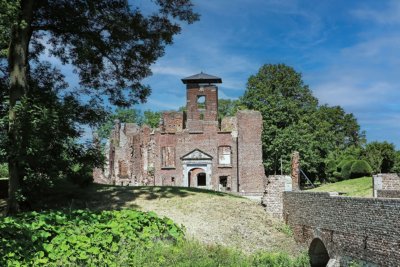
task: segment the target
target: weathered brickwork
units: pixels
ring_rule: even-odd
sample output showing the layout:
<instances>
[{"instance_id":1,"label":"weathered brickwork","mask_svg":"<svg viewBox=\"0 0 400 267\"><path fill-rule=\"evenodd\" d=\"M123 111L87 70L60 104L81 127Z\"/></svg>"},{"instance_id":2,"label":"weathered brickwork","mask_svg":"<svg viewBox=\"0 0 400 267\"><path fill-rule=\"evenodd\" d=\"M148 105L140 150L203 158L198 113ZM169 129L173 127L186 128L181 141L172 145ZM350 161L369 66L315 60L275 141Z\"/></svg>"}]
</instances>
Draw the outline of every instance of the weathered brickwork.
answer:
<instances>
[{"instance_id":1,"label":"weathered brickwork","mask_svg":"<svg viewBox=\"0 0 400 267\"><path fill-rule=\"evenodd\" d=\"M400 177L398 174L394 173L386 173L382 174L382 173L373 176L374 197L385 197L394 198L392 197L399 198L400 196Z\"/></svg>"},{"instance_id":2,"label":"weathered brickwork","mask_svg":"<svg viewBox=\"0 0 400 267\"><path fill-rule=\"evenodd\" d=\"M382 198L400 198L400 190L377 190L377 197Z\"/></svg>"},{"instance_id":3,"label":"weathered brickwork","mask_svg":"<svg viewBox=\"0 0 400 267\"><path fill-rule=\"evenodd\" d=\"M235 117L224 118L220 126L218 120L218 87L207 80L207 84L203 83L201 79L186 79L187 91L187 112L164 112L158 128L153 130L147 126L139 127L133 124L124 124L117 121L109 141L106 155L107 163L103 170L94 169L94 178L96 182L121 185L169 185L199 187L222 191L228 191L243 194L256 194L261 195L264 190L264 182L265 178L262 157L261 135L262 129L262 118L260 113L256 111L239 111Z\"/></svg>"},{"instance_id":4,"label":"weathered brickwork","mask_svg":"<svg viewBox=\"0 0 400 267\"><path fill-rule=\"evenodd\" d=\"M293 229L296 240L310 245L312 241L318 238L323 242L331 258L337 259L341 266L346 266L353 260L360 260L364 266L399 266L400 258L400 199L359 198L332 196L328 193L288 192L283 192L283 199L284 219Z\"/></svg>"},{"instance_id":5,"label":"weathered brickwork","mask_svg":"<svg viewBox=\"0 0 400 267\"><path fill-rule=\"evenodd\" d=\"M293 152L291 156L291 173L292 185L293 191L299 191L300 189L300 159L299 152L295 151L297 152Z\"/></svg>"},{"instance_id":6,"label":"weathered brickwork","mask_svg":"<svg viewBox=\"0 0 400 267\"><path fill-rule=\"evenodd\" d=\"M290 176L280 175L276 175L274 176L268 176L265 191L262 200L262 204L265 208L266 212L275 218L282 219L283 209L283 191L292 191L292 181Z\"/></svg>"}]
</instances>

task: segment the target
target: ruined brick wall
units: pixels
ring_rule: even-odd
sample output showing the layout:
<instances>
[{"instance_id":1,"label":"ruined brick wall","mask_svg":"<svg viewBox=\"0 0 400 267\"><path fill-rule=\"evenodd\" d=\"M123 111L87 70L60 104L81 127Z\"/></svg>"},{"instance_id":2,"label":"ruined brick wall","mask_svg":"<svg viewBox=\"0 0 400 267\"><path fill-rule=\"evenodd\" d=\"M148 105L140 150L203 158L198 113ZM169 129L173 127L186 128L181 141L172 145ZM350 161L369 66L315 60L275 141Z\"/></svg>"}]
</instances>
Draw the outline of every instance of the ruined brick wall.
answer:
<instances>
[{"instance_id":1,"label":"ruined brick wall","mask_svg":"<svg viewBox=\"0 0 400 267\"><path fill-rule=\"evenodd\" d=\"M400 177L398 174L394 173L386 173L382 174L382 173L373 176L373 180L374 196L377 197L384 197L385 193L381 192L383 191L388 190L395 190L400 191ZM378 195L378 191L380 191L380 196Z\"/></svg>"},{"instance_id":2,"label":"ruined brick wall","mask_svg":"<svg viewBox=\"0 0 400 267\"><path fill-rule=\"evenodd\" d=\"M297 152L293 152L291 156L291 171L292 187L293 191L299 191L300 189L300 157L299 152L295 151Z\"/></svg>"},{"instance_id":3,"label":"ruined brick wall","mask_svg":"<svg viewBox=\"0 0 400 267\"><path fill-rule=\"evenodd\" d=\"M162 120L163 124L162 127L162 131L166 132L167 133L173 133L180 132L183 130L184 126L184 119L183 112L169 111L171 112L163 112L162 115Z\"/></svg>"},{"instance_id":4,"label":"ruined brick wall","mask_svg":"<svg viewBox=\"0 0 400 267\"><path fill-rule=\"evenodd\" d=\"M341 266L345 266L353 259L357 259L374 266L397 266L400 261L400 223L399 219L400 209L400 199L355 198L349 197L332 196L328 193L284 192L284 219L294 230L295 240L309 244L315 238L320 238L326 246L330 257L340 259Z\"/></svg>"},{"instance_id":5,"label":"ruined brick wall","mask_svg":"<svg viewBox=\"0 0 400 267\"><path fill-rule=\"evenodd\" d=\"M236 138L230 133L222 133L217 131L217 128L212 128L208 132L200 133L190 133L189 131L185 131L179 134L159 134L157 143L159 151L165 150L168 147L174 148L175 160L175 167L162 166L161 161L156 167L156 184L165 185L173 185L182 186L184 182L183 180L184 176L183 164L181 157L191 152L195 149L198 149L208 154L212 157L212 174L211 185L213 190L218 190L219 186L219 176L227 176L228 178L229 189L232 191L236 191L236 180L237 174L236 159ZM230 165L219 165L218 148L221 146L227 146L231 147L231 156L232 160Z\"/></svg>"},{"instance_id":6,"label":"ruined brick wall","mask_svg":"<svg viewBox=\"0 0 400 267\"><path fill-rule=\"evenodd\" d=\"M244 110L238 112L236 116L237 118L238 137L239 173L239 192L253 193L256 192L262 194L264 190L265 174L262 159L262 144L261 140L262 126L262 118L261 113L257 111Z\"/></svg>"},{"instance_id":7,"label":"ruined brick wall","mask_svg":"<svg viewBox=\"0 0 400 267\"><path fill-rule=\"evenodd\" d=\"M383 198L400 198L400 190L377 190L377 194L376 197Z\"/></svg>"},{"instance_id":8,"label":"ruined brick wall","mask_svg":"<svg viewBox=\"0 0 400 267\"><path fill-rule=\"evenodd\" d=\"M267 180L264 194L262 200L262 204L265 208L266 212L275 218L282 219L283 209L283 191L292 191L292 180L290 176L284 175L272 175L267 177Z\"/></svg>"}]
</instances>

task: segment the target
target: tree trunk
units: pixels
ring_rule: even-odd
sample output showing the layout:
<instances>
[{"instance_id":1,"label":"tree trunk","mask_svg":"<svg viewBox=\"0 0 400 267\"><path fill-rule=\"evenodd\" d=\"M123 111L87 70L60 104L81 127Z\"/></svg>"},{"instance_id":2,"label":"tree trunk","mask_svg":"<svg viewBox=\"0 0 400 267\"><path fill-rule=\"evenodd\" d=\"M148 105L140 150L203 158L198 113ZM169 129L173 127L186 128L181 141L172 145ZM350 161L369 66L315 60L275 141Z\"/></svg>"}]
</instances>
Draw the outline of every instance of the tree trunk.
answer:
<instances>
[{"instance_id":1,"label":"tree trunk","mask_svg":"<svg viewBox=\"0 0 400 267\"><path fill-rule=\"evenodd\" d=\"M9 106L9 125L8 134L9 144L8 149L9 177L9 190L7 214L14 214L19 212L18 193L20 188L21 174L22 173L20 155L24 153L21 140L24 136L19 133L19 128L17 121L17 109L22 97L28 92L28 80L29 64L28 60L29 52L29 44L32 33L31 28L33 9L33 4L34 0L21 0L21 7L18 17L16 25L12 26L11 38L10 42L8 58L8 65L10 74L9 97L10 101Z\"/></svg>"}]
</instances>

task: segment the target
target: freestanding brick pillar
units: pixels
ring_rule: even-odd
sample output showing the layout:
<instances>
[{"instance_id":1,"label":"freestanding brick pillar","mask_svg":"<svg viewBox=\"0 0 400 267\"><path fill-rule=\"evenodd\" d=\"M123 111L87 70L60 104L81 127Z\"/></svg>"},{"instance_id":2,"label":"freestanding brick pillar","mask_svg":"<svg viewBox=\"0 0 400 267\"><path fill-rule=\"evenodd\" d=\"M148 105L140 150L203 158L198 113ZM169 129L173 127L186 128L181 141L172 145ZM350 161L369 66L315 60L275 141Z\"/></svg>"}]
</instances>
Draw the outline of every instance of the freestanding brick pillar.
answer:
<instances>
[{"instance_id":1,"label":"freestanding brick pillar","mask_svg":"<svg viewBox=\"0 0 400 267\"><path fill-rule=\"evenodd\" d=\"M300 189L300 161L299 152L296 151L292 153L291 162L291 169L292 187L292 191L299 191Z\"/></svg>"}]
</instances>

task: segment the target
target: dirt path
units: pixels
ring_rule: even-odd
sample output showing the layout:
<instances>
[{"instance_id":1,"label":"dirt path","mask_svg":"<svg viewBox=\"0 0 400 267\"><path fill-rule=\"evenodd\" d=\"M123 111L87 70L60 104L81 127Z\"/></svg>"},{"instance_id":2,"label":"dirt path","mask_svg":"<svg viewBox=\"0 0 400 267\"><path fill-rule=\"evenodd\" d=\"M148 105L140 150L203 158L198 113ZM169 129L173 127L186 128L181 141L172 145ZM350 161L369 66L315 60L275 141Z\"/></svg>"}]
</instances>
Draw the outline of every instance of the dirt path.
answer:
<instances>
[{"instance_id":1,"label":"dirt path","mask_svg":"<svg viewBox=\"0 0 400 267\"><path fill-rule=\"evenodd\" d=\"M130 199L131 190L117 196L118 200L123 202L125 207L132 207L147 211L153 211L162 216L166 216L174 220L176 223L184 225L188 236L208 244L217 244L236 248L248 252L253 252L258 250L279 251L286 251L293 255L297 254L301 248L296 244L292 238L278 230L283 224L272 219L265 213L262 206L253 201L243 198L225 194L213 193L195 192L185 189L180 189L179 193L173 191L169 191L164 188L144 187L140 189L134 189L134 198Z\"/></svg>"}]
</instances>

